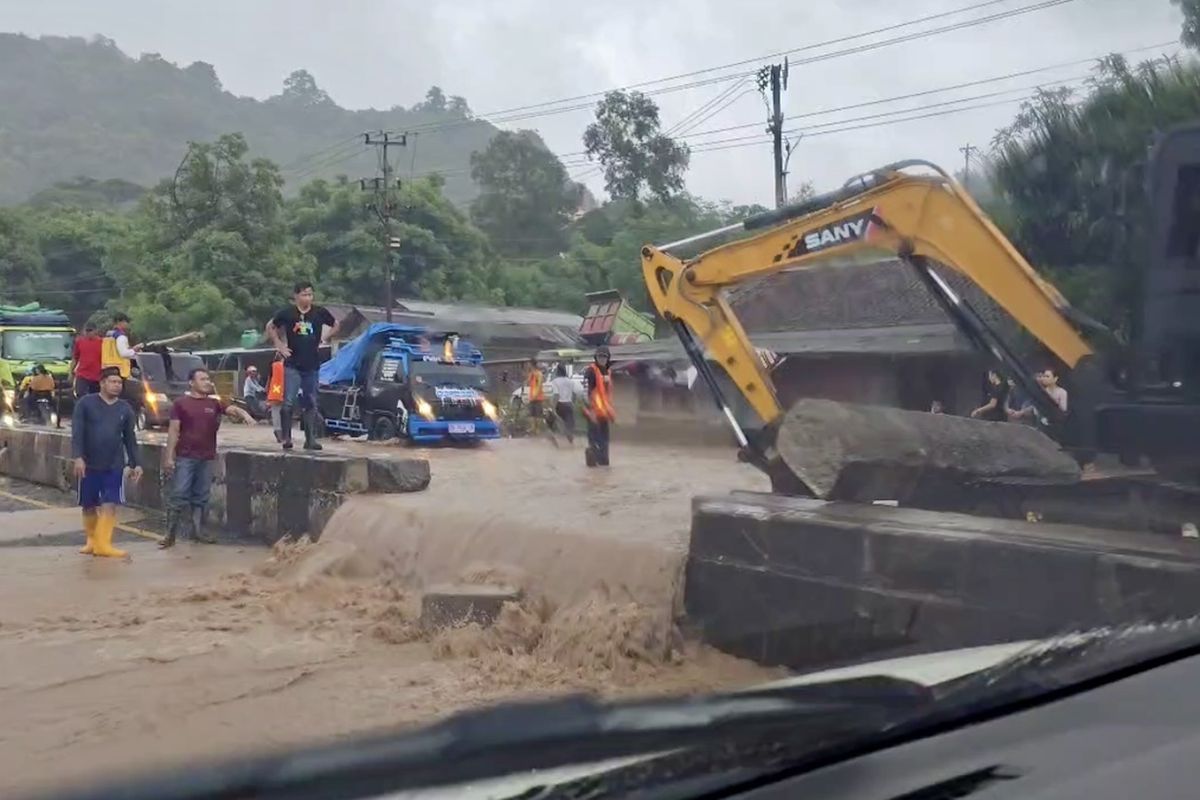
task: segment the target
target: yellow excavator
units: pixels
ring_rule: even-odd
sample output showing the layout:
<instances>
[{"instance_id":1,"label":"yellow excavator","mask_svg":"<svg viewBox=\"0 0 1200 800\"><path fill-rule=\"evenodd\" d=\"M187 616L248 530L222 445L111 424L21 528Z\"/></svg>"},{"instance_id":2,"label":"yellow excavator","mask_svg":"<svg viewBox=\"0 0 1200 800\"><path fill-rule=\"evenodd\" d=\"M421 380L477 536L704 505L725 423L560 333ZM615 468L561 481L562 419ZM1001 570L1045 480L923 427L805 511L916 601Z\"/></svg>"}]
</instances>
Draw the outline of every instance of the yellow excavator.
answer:
<instances>
[{"instance_id":1,"label":"yellow excavator","mask_svg":"<svg viewBox=\"0 0 1200 800\"><path fill-rule=\"evenodd\" d=\"M1119 380L1080 331L1096 328L1033 268L954 179L930 162L909 160L857 176L837 190L714 231L642 250L643 277L657 312L671 324L737 436L743 458L766 470L777 492L838 499L903 501L923 481L950 489L977 479L1067 483L1080 480L1079 465L1097 452L1115 452L1127 463L1147 457L1157 464L1190 467L1200 459L1200 410L1192 382L1169 374L1168 364L1200 365L1200 347L1172 361L1165 353L1179 343L1179 327L1166 324L1172 313L1180 325L1200 330L1200 308L1165 273L1188 271L1180 259L1151 258L1145 308L1156 309L1155 338L1135 350L1142 362L1154 362L1158 381L1148 380L1148 369L1123 369ZM912 269L962 333L1026 391L1046 425L1043 429L896 409L809 400L782 409L768 370L725 296L725 290L746 281L829 261L829 257L864 251L886 251L897 257L897 269ZM1064 368L1072 398L1069 415L1062 413L1015 350L946 279L942 270L953 270L971 281L1038 341ZM1200 127L1164 138L1152 160L1152 207L1168 216L1186 179L1179 162L1198 150ZM757 417L757 425L734 415L713 365L720 367ZM709 240L757 231L684 260L674 253ZM1153 239L1167 241L1173 234L1166 223Z\"/></svg>"}]
</instances>

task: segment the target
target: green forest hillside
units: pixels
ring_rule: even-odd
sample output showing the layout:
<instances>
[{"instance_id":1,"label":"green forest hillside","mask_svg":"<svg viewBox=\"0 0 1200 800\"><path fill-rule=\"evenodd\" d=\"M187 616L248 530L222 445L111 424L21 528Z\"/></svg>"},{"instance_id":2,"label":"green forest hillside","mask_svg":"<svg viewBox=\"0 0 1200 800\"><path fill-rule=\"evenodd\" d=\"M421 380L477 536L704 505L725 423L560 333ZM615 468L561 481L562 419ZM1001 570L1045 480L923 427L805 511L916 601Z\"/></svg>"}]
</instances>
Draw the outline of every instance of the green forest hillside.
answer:
<instances>
[{"instance_id":1,"label":"green forest hillside","mask_svg":"<svg viewBox=\"0 0 1200 800\"><path fill-rule=\"evenodd\" d=\"M472 120L465 100L431 89L425 100L409 109L349 111L335 104L306 71L291 74L278 94L264 101L235 96L224 89L212 65L200 61L181 68L152 53L132 59L109 40L0 34L0 204L20 203L48 187L83 176L100 180L116 178L149 187L176 170L189 140L210 141L229 131L242 131L254 156L265 156L281 166L288 193L309 180L341 174L368 176L375 174L376 156L353 138L364 131L380 129L402 131L437 124L437 132L417 136L405 153L393 155L398 174L440 172L445 178L444 195L457 204L466 203L478 193L469 175L471 153L485 148L496 129L486 122Z\"/></svg>"}]
</instances>

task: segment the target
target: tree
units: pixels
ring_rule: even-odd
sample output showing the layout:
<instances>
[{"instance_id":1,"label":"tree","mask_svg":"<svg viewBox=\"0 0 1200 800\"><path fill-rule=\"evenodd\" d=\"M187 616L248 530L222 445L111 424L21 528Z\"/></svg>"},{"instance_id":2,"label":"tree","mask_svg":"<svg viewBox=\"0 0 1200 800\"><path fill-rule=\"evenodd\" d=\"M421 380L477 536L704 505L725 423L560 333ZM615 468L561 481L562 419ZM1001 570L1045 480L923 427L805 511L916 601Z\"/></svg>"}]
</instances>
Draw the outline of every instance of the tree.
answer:
<instances>
[{"instance_id":1,"label":"tree","mask_svg":"<svg viewBox=\"0 0 1200 800\"><path fill-rule=\"evenodd\" d=\"M28 205L37 208L42 208L55 206L64 207L114 210L133 206L147 191L144 187L124 180L114 178L101 181L89 177L81 176L67 181L57 182L52 186L37 193L28 200Z\"/></svg>"},{"instance_id":2,"label":"tree","mask_svg":"<svg viewBox=\"0 0 1200 800\"><path fill-rule=\"evenodd\" d=\"M652 199L644 203L627 200L615 200L585 215L572 226L570 244L563 252L532 263L527 260L505 263L498 278L505 302L510 304L556 307L582 312L585 292L616 288L636 305L646 309L649 303L641 270L640 250L648 242L670 241L719 227L765 211L761 206L731 206L708 203L684 194L663 201Z\"/></svg>"},{"instance_id":3,"label":"tree","mask_svg":"<svg viewBox=\"0 0 1200 800\"><path fill-rule=\"evenodd\" d=\"M442 89L436 85L430 87L425 96L424 102L419 104L416 109L423 111L438 113L446 112L447 102L446 97Z\"/></svg>"},{"instance_id":4,"label":"tree","mask_svg":"<svg viewBox=\"0 0 1200 800\"><path fill-rule=\"evenodd\" d=\"M118 293L119 288L107 270L106 261L113 246L128 235L132 221L129 216L108 211L73 208L49 208L33 213L30 221L44 265L45 278L34 299L62 309L77 323L83 323Z\"/></svg>"},{"instance_id":5,"label":"tree","mask_svg":"<svg viewBox=\"0 0 1200 800\"><path fill-rule=\"evenodd\" d=\"M1180 7L1183 17L1180 41L1184 44L1195 49L1200 49L1200 0L1171 0L1172 4Z\"/></svg>"},{"instance_id":6,"label":"tree","mask_svg":"<svg viewBox=\"0 0 1200 800\"><path fill-rule=\"evenodd\" d=\"M508 255L519 254L545 255L558 252L566 243L565 229L580 200L580 188L570 181L561 163L532 131L498 133L484 150L471 156L472 177L481 188L481 193L471 205L471 217L477 226L488 235L498 252Z\"/></svg>"},{"instance_id":7,"label":"tree","mask_svg":"<svg viewBox=\"0 0 1200 800\"><path fill-rule=\"evenodd\" d=\"M813 184L811 181L802 181L797 189L795 190L787 201L789 205L800 203L815 197L817 193Z\"/></svg>"},{"instance_id":8,"label":"tree","mask_svg":"<svg viewBox=\"0 0 1200 800\"><path fill-rule=\"evenodd\" d=\"M450 97L448 108L449 113L464 118L468 118L473 114L466 99L461 96L455 95Z\"/></svg>"},{"instance_id":9,"label":"tree","mask_svg":"<svg viewBox=\"0 0 1200 800\"><path fill-rule=\"evenodd\" d=\"M298 275L310 273L313 263L286 235L279 169L266 159L248 160L248 146L241 134L228 134L211 143L192 143L173 179L163 181L144 200L132 232L108 253L108 270L123 288L124 298L118 304L138 318L139 330L150 336L199 327L216 340L229 340L245 327L257 328L290 293L289 285Z\"/></svg>"},{"instance_id":10,"label":"tree","mask_svg":"<svg viewBox=\"0 0 1200 800\"><path fill-rule=\"evenodd\" d=\"M596 120L585 129L583 140L588 158L599 160L604 169L606 189L613 198L635 200L646 190L658 199L663 200L682 190L685 172L690 161L690 151L686 144L680 144L661 133L658 109L653 101L639 92L611 91L597 105Z\"/></svg>"},{"instance_id":11,"label":"tree","mask_svg":"<svg viewBox=\"0 0 1200 800\"><path fill-rule=\"evenodd\" d=\"M315 181L303 187L298 197L289 204L289 223L292 235L315 264L314 276L323 295L357 303L379 305L384 281L385 255L393 258L393 285L397 296L423 297L433 299L471 299L491 303L501 298L493 289L487 263L487 240L441 192L441 182L435 177L406 182L393 198L394 218L390 233L400 239L400 249L388 254L383 250L381 223L374 214L362 214L363 195L359 187L343 179L333 182Z\"/></svg>"},{"instance_id":12,"label":"tree","mask_svg":"<svg viewBox=\"0 0 1200 800\"><path fill-rule=\"evenodd\" d=\"M302 106L330 106L335 105L327 93L317 85L315 78L306 70L294 70L284 81L282 93L278 96L282 102Z\"/></svg>"},{"instance_id":13,"label":"tree","mask_svg":"<svg viewBox=\"0 0 1200 800\"><path fill-rule=\"evenodd\" d=\"M1132 68L1120 58L1108 58L1101 62L1090 89L1081 98L1065 91L1043 91L1023 106L1012 124L997 134L989 178L999 195L985 207L1019 247L1040 269L1044 269L1075 305L1118 331L1130 332L1150 221L1143 185L1147 153L1156 133L1200 115L1200 67L1194 64L1182 65L1172 60L1148 62Z\"/></svg>"},{"instance_id":14,"label":"tree","mask_svg":"<svg viewBox=\"0 0 1200 800\"><path fill-rule=\"evenodd\" d=\"M20 211L0 209L0 288L0 301L8 303L22 303L35 299L37 290L44 279L44 262L26 216Z\"/></svg>"}]
</instances>

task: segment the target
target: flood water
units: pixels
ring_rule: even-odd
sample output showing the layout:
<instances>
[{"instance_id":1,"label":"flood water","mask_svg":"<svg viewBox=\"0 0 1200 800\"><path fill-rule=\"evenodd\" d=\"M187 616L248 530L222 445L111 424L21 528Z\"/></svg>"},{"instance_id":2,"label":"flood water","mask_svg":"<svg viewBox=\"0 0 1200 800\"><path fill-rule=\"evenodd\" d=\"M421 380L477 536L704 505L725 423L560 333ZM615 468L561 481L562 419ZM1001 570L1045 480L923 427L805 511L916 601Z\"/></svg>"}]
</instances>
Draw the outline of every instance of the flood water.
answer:
<instances>
[{"instance_id":1,"label":"flood water","mask_svg":"<svg viewBox=\"0 0 1200 800\"><path fill-rule=\"evenodd\" d=\"M0 547L0 765L0 794L228 755L312 742L382 728L423 723L464 708L511 699L585 690L609 697L733 688L779 675L682 640L673 623L693 494L765 487L765 480L726 451L615 446L609 470L587 470L580 446L556 448L545 440L504 440L476 448L422 451L338 442L329 448L430 457L434 479L429 491L413 495L356 497L339 509L320 544L295 543L276 548L182 545L164 553L151 541L126 537L130 563L85 558L64 544ZM419 625L421 593L432 586L498 582L516 586L522 593L492 627L431 631ZM35 524L34 510L11 502L0 509L0 527L7 530ZM36 523L67 531L77 511L39 509ZM263 431L235 431L240 437L259 437Z\"/></svg>"}]
</instances>

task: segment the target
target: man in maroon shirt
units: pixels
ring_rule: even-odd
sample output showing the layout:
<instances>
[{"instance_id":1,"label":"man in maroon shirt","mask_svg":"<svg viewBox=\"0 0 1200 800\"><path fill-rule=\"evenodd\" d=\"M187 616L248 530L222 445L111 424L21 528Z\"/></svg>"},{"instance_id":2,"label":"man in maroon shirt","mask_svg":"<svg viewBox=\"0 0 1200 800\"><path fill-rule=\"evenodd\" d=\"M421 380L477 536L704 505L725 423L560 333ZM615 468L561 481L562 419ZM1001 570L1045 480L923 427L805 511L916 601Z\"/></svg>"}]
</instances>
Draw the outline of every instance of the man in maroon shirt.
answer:
<instances>
[{"instance_id":1,"label":"man in maroon shirt","mask_svg":"<svg viewBox=\"0 0 1200 800\"><path fill-rule=\"evenodd\" d=\"M168 533L159 546L167 549L175 544L177 529L182 527L185 535L210 544L216 539L203 531L204 516L211 489L211 465L216 456L216 438L222 414L252 425L254 421L247 412L237 406L224 403L213 395L213 383L207 371L196 367L189 374L189 392L174 402L170 414L167 445L162 466L164 473L173 475Z\"/></svg>"},{"instance_id":2,"label":"man in maroon shirt","mask_svg":"<svg viewBox=\"0 0 1200 800\"><path fill-rule=\"evenodd\" d=\"M95 325L90 323L84 326L83 335L74 340L71 371L74 376L74 393L77 398L89 394L98 393L102 362L102 346L103 340L99 335Z\"/></svg>"}]
</instances>

